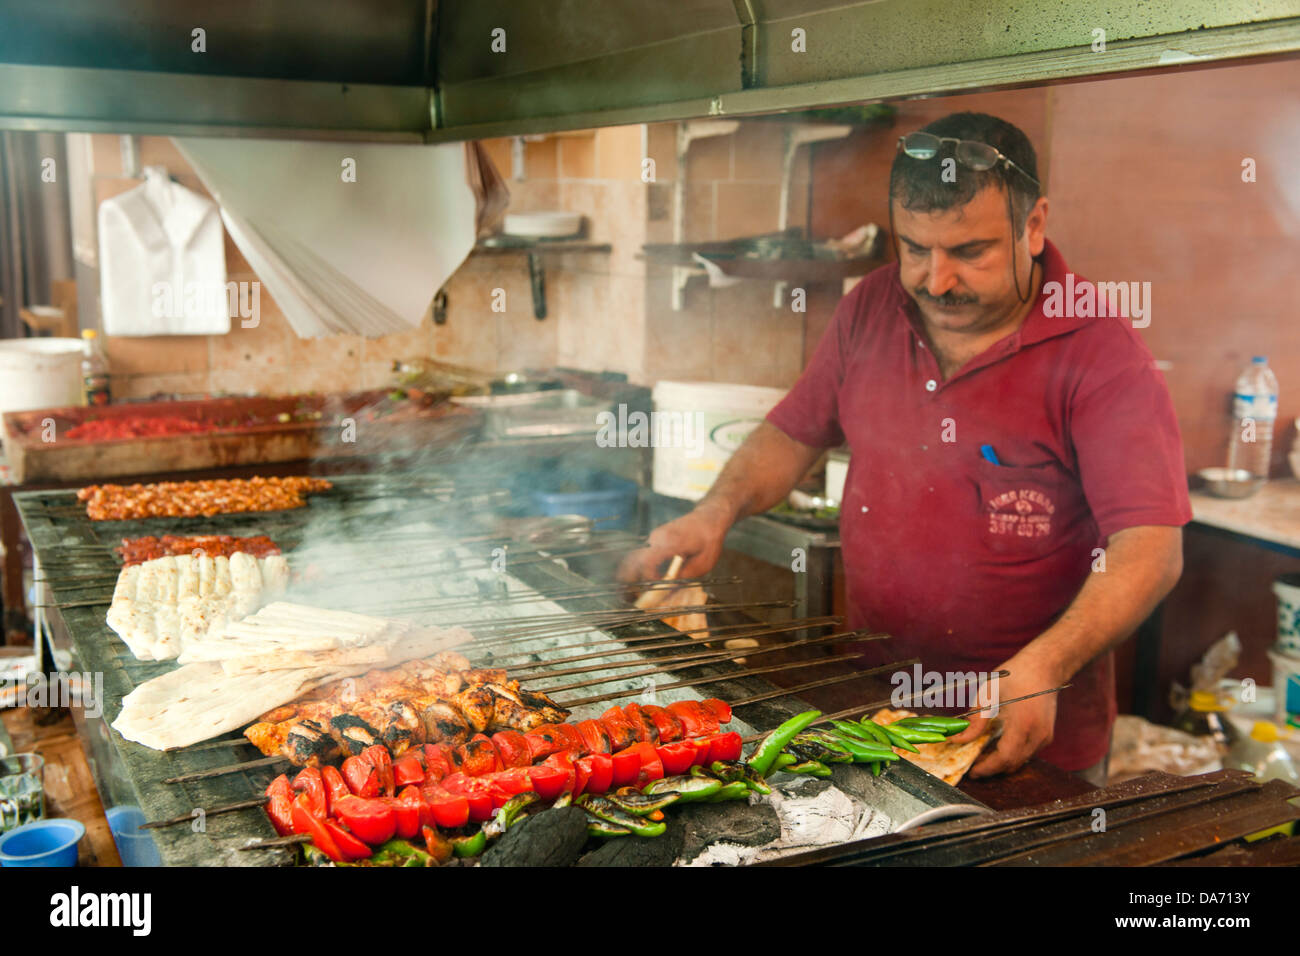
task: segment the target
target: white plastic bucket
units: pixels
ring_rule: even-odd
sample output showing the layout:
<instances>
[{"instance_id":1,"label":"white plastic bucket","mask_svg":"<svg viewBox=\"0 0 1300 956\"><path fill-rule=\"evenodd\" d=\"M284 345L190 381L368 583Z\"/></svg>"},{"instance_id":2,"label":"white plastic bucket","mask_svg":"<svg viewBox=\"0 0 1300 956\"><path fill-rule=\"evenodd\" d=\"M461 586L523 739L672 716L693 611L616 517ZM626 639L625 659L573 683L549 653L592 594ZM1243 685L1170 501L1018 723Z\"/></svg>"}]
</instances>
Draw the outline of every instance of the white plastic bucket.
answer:
<instances>
[{"instance_id":1,"label":"white plastic bucket","mask_svg":"<svg viewBox=\"0 0 1300 956\"><path fill-rule=\"evenodd\" d=\"M704 496L729 458L785 394L783 389L722 383L662 381L655 386L652 393L655 406L653 472L653 488L657 493L697 501Z\"/></svg>"},{"instance_id":2,"label":"white plastic bucket","mask_svg":"<svg viewBox=\"0 0 1300 956\"><path fill-rule=\"evenodd\" d=\"M83 352L81 340L69 338L35 338L29 339L0 340L0 413L27 410L80 405L82 401L81 361Z\"/></svg>"}]
</instances>

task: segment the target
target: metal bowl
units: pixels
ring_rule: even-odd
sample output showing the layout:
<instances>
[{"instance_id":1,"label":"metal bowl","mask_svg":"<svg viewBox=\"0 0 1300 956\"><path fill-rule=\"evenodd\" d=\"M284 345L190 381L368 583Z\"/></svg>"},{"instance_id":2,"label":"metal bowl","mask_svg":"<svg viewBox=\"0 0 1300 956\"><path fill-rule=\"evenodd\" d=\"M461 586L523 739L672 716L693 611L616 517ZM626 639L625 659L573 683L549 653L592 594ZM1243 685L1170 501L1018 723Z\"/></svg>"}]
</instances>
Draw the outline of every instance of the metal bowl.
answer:
<instances>
[{"instance_id":1,"label":"metal bowl","mask_svg":"<svg viewBox=\"0 0 1300 956\"><path fill-rule=\"evenodd\" d=\"M1217 467L1201 469L1197 474L1204 481L1207 492L1215 496L1225 498L1244 498L1254 494L1262 487L1264 480L1243 469L1232 470Z\"/></svg>"}]
</instances>

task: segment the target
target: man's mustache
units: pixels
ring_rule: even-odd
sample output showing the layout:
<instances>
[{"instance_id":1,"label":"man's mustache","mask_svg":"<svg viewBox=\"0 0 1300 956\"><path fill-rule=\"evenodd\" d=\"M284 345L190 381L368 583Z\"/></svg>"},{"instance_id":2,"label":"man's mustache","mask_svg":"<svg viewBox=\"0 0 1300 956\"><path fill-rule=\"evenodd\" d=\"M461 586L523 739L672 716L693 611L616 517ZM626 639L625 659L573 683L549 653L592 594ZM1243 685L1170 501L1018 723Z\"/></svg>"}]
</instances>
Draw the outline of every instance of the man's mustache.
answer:
<instances>
[{"instance_id":1,"label":"man's mustache","mask_svg":"<svg viewBox=\"0 0 1300 956\"><path fill-rule=\"evenodd\" d=\"M941 296L933 296L924 290L919 288L914 290L914 294L919 300L940 306L947 307L978 304L979 300L977 296L971 295L959 295L952 293L947 293Z\"/></svg>"}]
</instances>

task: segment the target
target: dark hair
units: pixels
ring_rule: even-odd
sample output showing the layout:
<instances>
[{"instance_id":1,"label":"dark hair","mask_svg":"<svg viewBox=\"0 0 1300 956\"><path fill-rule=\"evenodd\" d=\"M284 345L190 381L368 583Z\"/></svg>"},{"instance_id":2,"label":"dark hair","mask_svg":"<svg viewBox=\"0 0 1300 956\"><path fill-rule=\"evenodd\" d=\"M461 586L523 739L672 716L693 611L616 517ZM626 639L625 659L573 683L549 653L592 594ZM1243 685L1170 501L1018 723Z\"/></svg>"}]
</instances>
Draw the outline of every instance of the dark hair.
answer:
<instances>
[{"instance_id":1,"label":"dark hair","mask_svg":"<svg viewBox=\"0 0 1300 956\"><path fill-rule=\"evenodd\" d=\"M981 190L992 186L1009 190L1012 202L1014 231L1017 236L1023 232L1029 211L1041 194L1039 185L1000 161L990 170L976 171L957 162L955 181L947 183L942 176L944 158L954 158L955 143L943 143L934 158L923 160L909 157L899 147L891 168L889 195L891 204L896 199L908 211L927 212L942 211L965 205ZM945 116L923 127L921 131L940 137L973 140L994 147L1031 176L1038 180L1036 156L1032 143L1018 127L998 117L981 113L963 112Z\"/></svg>"}]
</instances>

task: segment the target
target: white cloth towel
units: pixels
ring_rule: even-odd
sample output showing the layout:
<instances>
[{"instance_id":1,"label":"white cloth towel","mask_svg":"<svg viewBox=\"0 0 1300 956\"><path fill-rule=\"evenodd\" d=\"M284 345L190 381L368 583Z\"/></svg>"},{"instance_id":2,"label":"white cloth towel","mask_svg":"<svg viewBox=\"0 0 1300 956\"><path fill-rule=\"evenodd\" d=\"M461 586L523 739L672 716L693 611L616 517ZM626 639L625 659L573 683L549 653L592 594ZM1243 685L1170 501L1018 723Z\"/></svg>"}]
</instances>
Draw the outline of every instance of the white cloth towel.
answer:
<instances>
[{"instance_id":1,"label":"white cloth towel","mask_svg":"<svg viewBox=\"0 0 1300 956\"><path fill-rule=\"evenodd\" d=\"M148 167L144 184L100 204L98 213L103 329L110 336L141 336L228 333L230 326L223 230L217 204L171 181L162 168Z\"/></svg>"}]
</instances>

